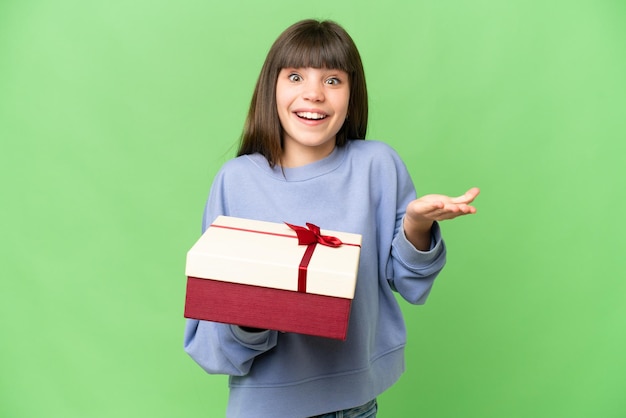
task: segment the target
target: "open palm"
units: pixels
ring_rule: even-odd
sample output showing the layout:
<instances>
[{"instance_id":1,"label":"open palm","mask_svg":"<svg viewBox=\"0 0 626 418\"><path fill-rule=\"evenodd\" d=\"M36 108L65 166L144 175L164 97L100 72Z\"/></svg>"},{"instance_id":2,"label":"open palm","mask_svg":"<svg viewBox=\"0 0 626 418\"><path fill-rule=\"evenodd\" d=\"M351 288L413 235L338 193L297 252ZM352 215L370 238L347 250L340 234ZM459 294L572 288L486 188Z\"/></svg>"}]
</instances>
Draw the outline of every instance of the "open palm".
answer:
<instances>
[{"instance_id":1,"label":"open palm","mask_svg":"<svg viewBox=\"0 0 626 418\"><path fill-rule=\"evenodd\" d=\"M409 203L406 214L408 220L416 224L452 219L463 215L476 213L476 208L470 205L479 193L479 189L474 187L470 189L462 195L457 197L450 197L445 195L435 194L431 194L423 196Z\"/></svg>"}]
</instances>

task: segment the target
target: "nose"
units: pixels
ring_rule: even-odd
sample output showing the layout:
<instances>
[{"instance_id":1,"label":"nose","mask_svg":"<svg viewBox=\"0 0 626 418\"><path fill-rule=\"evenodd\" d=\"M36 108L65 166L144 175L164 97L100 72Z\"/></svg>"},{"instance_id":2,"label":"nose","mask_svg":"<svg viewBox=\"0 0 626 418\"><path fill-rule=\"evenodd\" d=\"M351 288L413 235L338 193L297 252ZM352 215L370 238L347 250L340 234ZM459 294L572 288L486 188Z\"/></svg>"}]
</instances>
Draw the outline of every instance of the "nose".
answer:
<instances>
[{"instance_id":1,"label":"nose","mask_svg":"<svg viewBox=\"0 0 626 418\"><path fill-rule=\"evenodd\" d=\"M323 101L324 97L323 86L321 86L319 82L315 81L309 81L305 86L303 94L303 98L310 101L317 102Z\"/></svg>"}]
</instances>

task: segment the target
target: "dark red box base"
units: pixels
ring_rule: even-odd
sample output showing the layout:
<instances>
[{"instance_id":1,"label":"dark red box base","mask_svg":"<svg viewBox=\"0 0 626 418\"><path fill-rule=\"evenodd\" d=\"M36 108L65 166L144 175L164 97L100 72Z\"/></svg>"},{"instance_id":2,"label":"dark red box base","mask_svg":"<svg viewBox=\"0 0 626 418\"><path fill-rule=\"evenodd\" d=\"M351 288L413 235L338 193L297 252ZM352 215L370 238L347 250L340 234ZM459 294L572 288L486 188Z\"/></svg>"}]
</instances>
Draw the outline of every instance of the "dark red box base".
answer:
<instances>
[{"instance_id":1,"label":"dark red box base","mask_svg":"<svg viewBox=\"0 0 626 418\"><path fill-rule=\"evenodd\" d=\"M188 277L184 317L251 327L277 330L344 340L346 336L352 299L348 299L240 284L215 280Z\"/></svg>"}]
</instances>

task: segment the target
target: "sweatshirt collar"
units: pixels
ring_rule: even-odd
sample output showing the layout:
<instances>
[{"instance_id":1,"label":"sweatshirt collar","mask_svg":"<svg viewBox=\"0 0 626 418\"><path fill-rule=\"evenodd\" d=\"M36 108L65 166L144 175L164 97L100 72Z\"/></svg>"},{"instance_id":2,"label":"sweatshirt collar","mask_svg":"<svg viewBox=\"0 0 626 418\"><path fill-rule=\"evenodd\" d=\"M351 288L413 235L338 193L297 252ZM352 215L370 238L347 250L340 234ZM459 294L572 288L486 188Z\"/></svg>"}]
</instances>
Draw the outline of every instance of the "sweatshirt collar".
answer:
<instances>
[{"instance_id":1,"label":"sweatshirt collar","mask_svg":"<svg viewBox=\"0 0 626 418\"><path fill-rule=\"evenodd\" d=\"M271 168L265 158L260 154L254 154L245 156L262 171L277 180L287 182L295 182L308 180L328 173L339 167L343 161L345 157L347 149L350 145L350 141L347 141L346 145L339 147L335 147L331 153L327 157L312 163L298 167L286 168L277 165Z\"/></svg>"}]
</instances>

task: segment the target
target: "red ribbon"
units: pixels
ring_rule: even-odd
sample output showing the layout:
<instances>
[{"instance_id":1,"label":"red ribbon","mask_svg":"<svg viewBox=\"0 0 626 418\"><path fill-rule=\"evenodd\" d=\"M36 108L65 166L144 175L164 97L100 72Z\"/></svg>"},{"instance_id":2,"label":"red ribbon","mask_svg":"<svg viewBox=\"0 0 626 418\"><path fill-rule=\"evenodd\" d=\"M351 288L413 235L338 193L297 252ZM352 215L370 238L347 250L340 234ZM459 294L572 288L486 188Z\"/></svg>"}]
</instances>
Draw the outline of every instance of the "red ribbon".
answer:
<instances>
[{"instance_id":1,"label":"red ribbon","mask_svg":"<svg viewBox=\"0 0 626 418\"><path fill-rule=\"evenodd\" d=\"M310 223L306 223L308 229L304 227L290 224L285 222L285 224L295 231L297 236L299 245L308 245L299 265L298 280L298 292L306 293L307 271L308 267L317 243L330 247L338 247L342 245L359 246L359 244L347 243L343 243L339 238L332 236L322 235L319 227ZM260 233L264 234L294 238L292 235L288 235L248 229L222 225L212 224L211 227L215 227L254 233Z\"/></svg>"},{"instance_id":2,"label":"red ribbon","mask_svg":"<svg viewBox=\"0 0 626 418\"><path fill-rule=\"evenodd\" d=\"M316 246L318 243L330 247L338 247L342 245L341 239L332 236L322 235L319 227L311 223L306 223L308 229L304 227L290 224L286 222L284 223L295 231L297 235L299 245L308 245L299 266L298 279L298 292L306 292L307 274L308 266Z\"/></svg>"},{"instance_id":3,"label":"red ribbon","mask_svg":"<svg viewBox=\"0 0 626 418\"><path fill-rule=\"evenodd\" d=\"M305 223L309 229L304 227L290 224L285 222L285 224L295 231L298 237L299 245L309 245L319 243L326 246L333 247L340 247L343 243L339 238L331 236L321 235L321 231L319 227L311 223Z\"/></svg>"}]
</instances>

